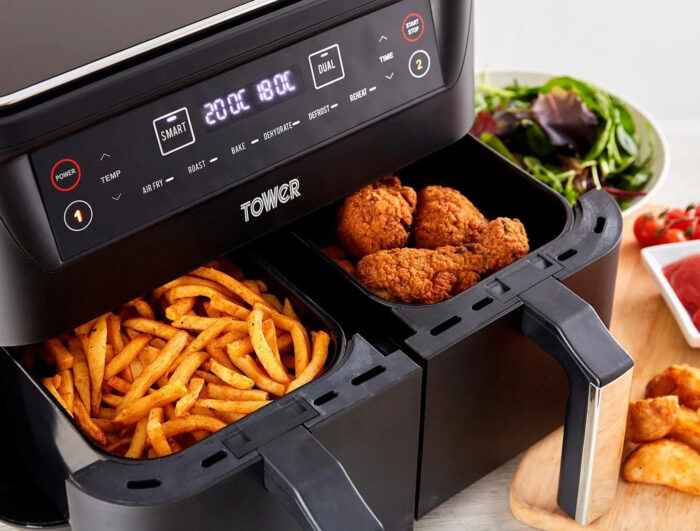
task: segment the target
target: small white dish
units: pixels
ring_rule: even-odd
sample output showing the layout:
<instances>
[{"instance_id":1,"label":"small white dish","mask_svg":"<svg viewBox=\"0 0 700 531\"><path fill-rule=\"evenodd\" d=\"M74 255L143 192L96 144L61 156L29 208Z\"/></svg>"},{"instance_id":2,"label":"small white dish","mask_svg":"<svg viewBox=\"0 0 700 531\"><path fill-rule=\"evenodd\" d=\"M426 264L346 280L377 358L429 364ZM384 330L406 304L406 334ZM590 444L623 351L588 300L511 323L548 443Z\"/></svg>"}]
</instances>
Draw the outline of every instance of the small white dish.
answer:
<instances>
[{"instance_id":1,"label":"small white dish","mask_svg":"<svg viewBox=\"0 0 700 531\"><path fill-rule=\"evenodd\" d=\"M670 152L668 144L660 128L647 112L628 100L611 93L627 105L637 128L640 138L641 160L648 154L649 135L651 135L654 145L654 153L651 163L652 177L644 189L647 195L633 198L623 213L625 217L638 213L645 204L649 203L654 194L664 185L670 170ZM496 87L504 87L516 80L523 86L540 86L558 75L553 74L529 71L488 71L489 82ZM478 73L477 79L481 78L482 73ZM593 83L604 90L603 86Z\"/></svg>"},{"instance_id":2,"label":"small white dish","mask_svg":"<svg viewBox=\"0 0 700 531\"><path fill-rule=\"evenodd\" d=\"M642 258L645 265L656 281L668 306L671 310L688 344L694 348L700 348L700 332L693 322L692 318L679 299L663 272L664 267L690 256L700 253L700 240L654 246L642 249Z\"/></svg>"}]
</instances>

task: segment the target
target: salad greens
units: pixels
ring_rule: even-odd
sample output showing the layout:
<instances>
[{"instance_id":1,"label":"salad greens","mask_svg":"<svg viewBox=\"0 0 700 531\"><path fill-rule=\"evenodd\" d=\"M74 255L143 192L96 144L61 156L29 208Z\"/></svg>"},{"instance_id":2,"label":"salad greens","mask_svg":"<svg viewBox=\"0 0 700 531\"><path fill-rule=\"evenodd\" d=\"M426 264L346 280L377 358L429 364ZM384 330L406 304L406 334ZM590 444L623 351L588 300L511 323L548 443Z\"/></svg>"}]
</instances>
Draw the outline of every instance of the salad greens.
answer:
<instances>
[{"instance_id":1,"label":"salad greens","mask_svg":"<svg viewBox=\"0 0 700 531\"><path fill-rule=\"evenodd\" d=\"M652 139L649 144L649 155L641 160L638 130L626 105L617 98L590 84L568 77L557 77L538 87L523 87L516 81L504 88L491 86L485 73L477 87L475 100L477 114L472 133L492 148L565 196L572 205L580 195L594 188L603 188L615 198L624 210L632 197L645 195L644 188L651 178L651 164L654 148Z\"/></svg>"}]
</instances>

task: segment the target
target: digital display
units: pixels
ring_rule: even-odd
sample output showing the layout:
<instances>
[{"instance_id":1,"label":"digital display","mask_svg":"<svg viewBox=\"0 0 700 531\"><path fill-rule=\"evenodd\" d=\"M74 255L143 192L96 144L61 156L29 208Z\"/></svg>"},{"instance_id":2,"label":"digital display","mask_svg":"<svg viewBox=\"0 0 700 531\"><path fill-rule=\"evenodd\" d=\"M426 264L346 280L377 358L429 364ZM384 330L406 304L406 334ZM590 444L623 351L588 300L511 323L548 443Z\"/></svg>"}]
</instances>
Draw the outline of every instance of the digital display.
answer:
<instances>
[{"instance_id":1,"label":"digital display","mask_svg":"<svg viewBox=\"0 0 700 531\"><path fill-rule=\"evenodd\" d=\"M201 112L204 123L207 128L215 128L232 123L242 118L250 116L303 93L304 86L299 66L295 65L277 72L246 85L232 89L225 94L204 103L201 107Z\"/></svg>"}]
</instances>

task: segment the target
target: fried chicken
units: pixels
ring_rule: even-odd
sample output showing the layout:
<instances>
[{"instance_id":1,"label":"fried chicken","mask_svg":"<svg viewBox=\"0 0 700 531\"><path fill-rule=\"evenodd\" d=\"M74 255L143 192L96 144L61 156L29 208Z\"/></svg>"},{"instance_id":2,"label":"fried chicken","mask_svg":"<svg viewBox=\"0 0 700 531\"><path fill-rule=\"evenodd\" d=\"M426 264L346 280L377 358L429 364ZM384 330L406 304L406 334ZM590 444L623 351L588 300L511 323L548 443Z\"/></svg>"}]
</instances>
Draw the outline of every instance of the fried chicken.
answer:
<instances>
[{"instance_id":1,"label":"fried chicken","mask_svg":"<svg viewBox=\"0 0 700 531\"><path fill-rule=\"evenodd\" d=\"M477 242L488 225L488 220L469 200L456 189L440 186L428 186L418 193L418 203L414 233L415 245L420 248L433 249L449 245L457 246Z\"/></svg>"},{"instance_id":2,"label":"fried chicken","mask_svg":"<svg viewBox=\"0 0 700 531\"><path fill-rule=\"evenodd\" d=\"M350 256L358 259L381 250L403 247L407 244L409 238L417 201L416 192L412 188L403 186L397 177L391 176L376 182L347 197L343 207L339 210L337 234L338 239Z\"/></svg>"},{"instance_id":3,"label":"fried chicken","mask_svg":"<svg viewBox=\"0 0 700 531\"><path fill-rule=\"evenodd\" d=\"M406 303L429 304L443 301L469 288L479 282L482 276L493 273L526 255L529 251L528 239L522 224L518 219L499 218L489 223L478 243L459 247L445 246L434 250L406 248L381 251L364 257L356 266L357 277L366 287L378 295L393 301Z\"/></svg>"},{"instance_id":4,"label":"fried chicken","mask_svg":"<svg viewBox=\"0 0 700 531\"><path fill-rule=\"evenodd\" d=\"M324 248L323 250L326 255L335 262L342 268L350 275L354 277L356 273L354 264L348 259L344 250L338 247L333 246L329 246Z\"/></svg>"},{"instance_id":5,"label":"fried chicken","mask_svg":"<svg viewBox=\"0 0 700 531\"><path fill-rule=\"evenodd\" d=\"M524 226L518 219L498 218L490 222L465 196L455 189L439 186L430 186L423 189L418 196L412 188L403 186L397 177L388 177L364 188L347 198L338 215L337 237L344 249L333 247L324 249L327 255L376 294L387 299L403 303L430 304L444 301L478 283L482 277L496 272L526 255L529 251L529 242ZM415 213L414 241L418 248L406 248ZM352 259L361 259L354 266Z\"/></svg>"},{"instance_id":6,"label":"fried chicken","mask_svg":"<svg viewBox=\"0 0 700 531\"><path fill-rule=\"evenodd\" d=\"M470 251L484 257L486 262L486 274L491 274L496 272L527 255L529 251L529 243L527 234L524 226L518 219L502 218L497 218L488 224L486 231L482 234L478 242L467 246Z\"/></svg>"},{"instance_id":7,"label":"fried chicken","mask_svg":"<svg viewBox=\"0 0 700 531\"><path fill-rule=\"evenodd\" d=\"M406 248L380 251L365 257L357 264L357 278L369 289L378 295L390 300L406 303L431 304L443 301L469 288L478 282L486 266L484 258L470 252L464 247L445 246L435 250Z\"/></svg>"}]
</instances>

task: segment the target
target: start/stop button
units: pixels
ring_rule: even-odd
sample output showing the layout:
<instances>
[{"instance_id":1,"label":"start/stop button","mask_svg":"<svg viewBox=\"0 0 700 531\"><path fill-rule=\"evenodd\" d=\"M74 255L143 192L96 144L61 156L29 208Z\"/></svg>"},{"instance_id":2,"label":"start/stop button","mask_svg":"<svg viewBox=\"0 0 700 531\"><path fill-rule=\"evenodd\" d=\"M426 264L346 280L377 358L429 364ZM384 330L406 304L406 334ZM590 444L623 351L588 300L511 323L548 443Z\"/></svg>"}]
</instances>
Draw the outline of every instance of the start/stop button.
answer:
<instances>
[{"instance_id":1,"label":"start/stop button","mask_svg":"<svg viewBox=\"0 0 700 531\"><path fill-rule=\"evenodd\" d=\"M409 42L418 42L422 37L425 30L425 25L423 17L417 13L411 13L404 18L402 25L402 32L405 39Z\"/></svg>"},{"instance_id":2,"label":"start/stop button","mask_svg":"<svg viewBox=\"0 0 700 531\"><path fill-rule=\"evenodd\" d=\"M77 162L71 159L65 158L56 162L52 168L50 177L52 185L58 190L62 192L67 192L74 189L78 184L81 178L81 169Z\"/></svg>"}]
</instances>

